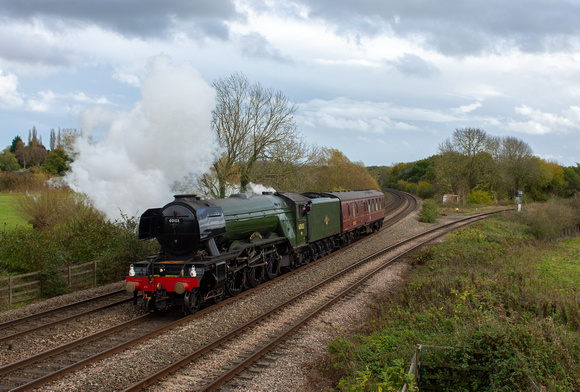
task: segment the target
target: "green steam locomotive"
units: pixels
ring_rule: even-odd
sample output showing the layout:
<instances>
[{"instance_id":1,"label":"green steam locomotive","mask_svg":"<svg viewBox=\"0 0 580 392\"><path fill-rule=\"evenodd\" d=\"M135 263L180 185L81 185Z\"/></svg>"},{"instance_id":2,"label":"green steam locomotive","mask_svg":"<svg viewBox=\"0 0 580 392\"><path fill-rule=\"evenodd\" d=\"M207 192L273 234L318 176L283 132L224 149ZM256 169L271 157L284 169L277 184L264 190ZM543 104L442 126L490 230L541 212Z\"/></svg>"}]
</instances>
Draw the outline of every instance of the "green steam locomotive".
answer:
<instances>
[{"instance_id":1,"label":"green steam locomotive","mask_svg":"<svg viewBox=\"0 0 580 392\"><path fill-rule=\"evenodd\" d=\"M186 314L195 313L203 303L217 303L227 296L236 296L246 288L255 287L264 281L276 278L279 274L299 267L328 254L350 243L360 236L369 234L380 229L385 215L385 198L382 192L374 190L299 194L280 192L259 195L235 194L226 199L202 200L194 195L176 195L175 200L160 208L149 209L140 218L138 239L145 240L156 238L160 245L159 253L131 266L126 281L126 290L134 294L135 302L141 297L144 305L151 312L181 305Z\"/></svg>"}]
</instances>

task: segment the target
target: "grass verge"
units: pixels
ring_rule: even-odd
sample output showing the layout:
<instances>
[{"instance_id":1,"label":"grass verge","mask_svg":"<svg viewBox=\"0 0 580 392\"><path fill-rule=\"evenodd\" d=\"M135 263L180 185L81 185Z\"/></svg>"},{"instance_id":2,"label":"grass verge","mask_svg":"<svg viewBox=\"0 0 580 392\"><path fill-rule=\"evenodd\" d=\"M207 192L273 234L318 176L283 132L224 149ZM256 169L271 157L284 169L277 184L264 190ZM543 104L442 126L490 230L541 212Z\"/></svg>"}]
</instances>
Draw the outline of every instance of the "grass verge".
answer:
<instances>
[{"instance_id":1,"label":"grass verge","mask_svg":"<svg viewBox=\"0 0 580 392\"><path fill-rule=\"evenodd\" d=\"M580 239L552 242L541 242L532 238L528 226L518 221L494 218L468 228L452 233L445 242L428 249L414 258L414 272L405 286L395 297L382 299L378 304L378 313L355 334L338 336L330 345L330 358L322 367L323 371L334 374L336 389L343 391L397 391L405 380L409 361L417 344L451 347L440 359L446 366L436 366L429 371L432 378L420 386L422 390L453 391L508 391L527 390L554 385L556 391L580 391L580 289L577 275L580 270Z\"/></svg>"}]
</instances>

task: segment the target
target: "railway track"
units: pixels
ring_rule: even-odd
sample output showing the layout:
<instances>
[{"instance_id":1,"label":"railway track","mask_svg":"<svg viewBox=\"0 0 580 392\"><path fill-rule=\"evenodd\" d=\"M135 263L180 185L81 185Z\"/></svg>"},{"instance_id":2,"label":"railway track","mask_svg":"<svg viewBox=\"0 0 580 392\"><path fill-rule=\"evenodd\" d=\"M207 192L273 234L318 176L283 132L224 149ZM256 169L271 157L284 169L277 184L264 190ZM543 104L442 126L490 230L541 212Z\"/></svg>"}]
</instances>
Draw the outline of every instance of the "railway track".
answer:
<instances>
[{"instance_id":1,"label":"railway track","mask_svg":"<svg viewBox=\"0 0 580 392\"><path fill-rule=\"evenodd\" d=\"M125 290L120 290L66 305L12 320L7 321L0 323L0 344L10 342L19 337L29 334L33 332L38 333L42 330L52 329L61 324L105 310L131 301L126 295Z\"/></svg>"},{"instance_id":2,"label":"railway track","mask_svg":"<svg viewBox=\"0 0 580 392\"><path fill-rule=\"evenodd\" d=\"M40 386L50 381L57 379L63 375L104 358L151 337L166 331L166 327L174 322L174 318L158 318L151 314L146 314L113 327L67 343L16 362L11 363L0 367L0 390L21 391L29 390Z\"/></svg>"},{"instance_id":3,"label":"railway track","mask_svg":"<svg viewBox=\"0 0 580 392\"><path fill-rule=\"evenodd\" d=\"M95 362L182 325L198 317L202 317L205 312L215 311L216 306L189 317L177 320L157 319L150 315L146 315L114 327L35 355L31 357L0 367L0 389L17 391L35 388L91 363ZM416 207L416 200L402 194L395 193L391 202L388 207L393 215L397 216L401 219ZM239 300L250 295L255 291L265 289L276 281L290 277L294 273L304 273L305 268L301 268L283 276L276 280L264 284L252 290L247 291L218 305L225 306L230 302ZM305 267L313 267L324 259L320 259ZM68 319L79 317L75 315L61 318Z\"/></svg>"},{"instance_id":4,"label":"railway track","mask_svg":"<svg viewBox=\"0 0 580 392\"><path fill-rule=\"evenodd\" d=\"M404 192L393 190L388 190L384 193L388 193L392 202L386 206L386 216L383 225L383 229L387 228L394 225L409 215L419 207L419 199L415 196Z\"/></svg>"},{"instance_id":5,"label":"railway track","mask_svg":"<svg viewBox=\"0 0 580 392\"><path fill-rule=\"evenodd\" d=\"M249 378L268 362L275 361L279 347L297 331L312 319L365 285L370 279L386 268L394 261L459 227L485 218L488 214L480 214L427 231L399 242L360 260L350 266L255 318L200 348L194 352L175 361L171 364L127 388L124 392L141 390L150 385L157 383L152 390L184 390L209 391L218 389L237 377L240 384ZM393 257L387 256L394 251L398 254ZM158 382L174 372L178 373Z\"/></svg>"}]
</instances>

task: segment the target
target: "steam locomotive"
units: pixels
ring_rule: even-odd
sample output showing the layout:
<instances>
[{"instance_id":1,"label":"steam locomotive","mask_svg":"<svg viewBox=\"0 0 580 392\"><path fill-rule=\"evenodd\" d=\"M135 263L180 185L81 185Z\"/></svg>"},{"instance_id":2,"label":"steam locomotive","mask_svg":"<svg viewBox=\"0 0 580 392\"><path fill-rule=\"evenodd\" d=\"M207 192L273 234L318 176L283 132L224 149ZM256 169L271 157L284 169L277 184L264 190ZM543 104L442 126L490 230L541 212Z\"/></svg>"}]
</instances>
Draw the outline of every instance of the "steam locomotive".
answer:
<instances>
[{"instance_id":1,"label":"steam locomotive","mask_svg":"<svg viewBox=\"0 0 580 392\"><path fill-rule=\"evenodd\" d=\"M264 281L276 278L279 274L299 267L328 254L350 243L360 236L369 234L380 229L385 215L385 198L382 192L372 190L299 194L282 192L257 194L236 194L224 199L202 200L194 195L176 195L174 200L161 208L148 209L141 217L138 236L140 240L157 239L160 245L159 253L131 266L126 281L126 290L134 295L135 303L142 297L143 304L150 312L180 305L187 315L196 312L203 303L217 303L227 296L235 296L246 288L255 287Z\"/></svg>"}]
</instances>

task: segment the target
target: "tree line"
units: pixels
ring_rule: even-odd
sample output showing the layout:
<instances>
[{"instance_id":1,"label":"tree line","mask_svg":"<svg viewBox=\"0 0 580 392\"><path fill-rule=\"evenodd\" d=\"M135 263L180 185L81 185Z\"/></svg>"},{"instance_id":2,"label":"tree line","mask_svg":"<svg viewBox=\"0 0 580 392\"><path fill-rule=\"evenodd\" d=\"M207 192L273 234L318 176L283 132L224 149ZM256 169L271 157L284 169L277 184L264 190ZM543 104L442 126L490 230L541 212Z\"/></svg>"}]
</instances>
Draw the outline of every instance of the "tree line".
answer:
<instances>
[{"instance_id":1,"label":"tree line","mask_svg":"<svg viewBox=\"0 0 580 392\"><path fill-rule=\"evenodd\" d=\"M340 151L330 148L307 145L300 133L294 118L297 108L282 92L251 82L243 74L235 73L228 77L216 79L213 83L216 94L216 106L212 113L212 128L218 142L218 154L210 170L195 183L179 189L180 192L193 192L211 198L223 198L234 192L245 191L249 183L260 184L281 191L294 192L394 188L417 194L425 199L448 193L458 195L462 202L489 202L495 200L509 200L522 191L532 200L545 200L552 194L567 197L573 195L580 190L580 167L563 167L535 156L528 143L514 137L495 137L478 128L457 128L451 137L439 145L437 155L415 162L366 168L362 163L352 162ZM47 151L33 126L26 145L18 135L10 146L0 156L0 171L12 171L22 169L39 168L52 175L63 175L74 158L74 140L82 134L77 129L51 130L49 151Z\"/></svg>"},{"instance_id":2,"label":"tree line","mask_svg":"<svg viewBox=\"0 0 580 392\"><path fill-rule=\"evenodd\" d=\"M53 175L61 175L68 170L68 164L72 161L74 154L73 143L82 133L76 129L59 129L55 132L54 128L50 130L50 134L49 149L46 148L34 125L28 135L28 143L24 142L21 137L17 135L13 140L11 145L4 149L0 154L0 172L14 172L22 169L27 170L42 170Z\"/></svg>"},{"instance_id":3,"label":"tree line","mask_svg":"<svg viewBox=\"0 0 580 392\"><path fill-rule=\"evenodd\" d=\"M525 141L511 136L501 137L491 136L480 128L457 128L451 137L438 145L438 154L419 161L407 163L398 163L392 166L378 166L368 167L370 171L382 187L389 187L415 193L424 198L428 198L445 194L456 194L462 202L485 202L511 200L521 192L529 200L546 201L550 196L571 197L580 191L580 165L565 167L533 155L532 149Z\"/></svg>"}]
</instances>

